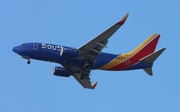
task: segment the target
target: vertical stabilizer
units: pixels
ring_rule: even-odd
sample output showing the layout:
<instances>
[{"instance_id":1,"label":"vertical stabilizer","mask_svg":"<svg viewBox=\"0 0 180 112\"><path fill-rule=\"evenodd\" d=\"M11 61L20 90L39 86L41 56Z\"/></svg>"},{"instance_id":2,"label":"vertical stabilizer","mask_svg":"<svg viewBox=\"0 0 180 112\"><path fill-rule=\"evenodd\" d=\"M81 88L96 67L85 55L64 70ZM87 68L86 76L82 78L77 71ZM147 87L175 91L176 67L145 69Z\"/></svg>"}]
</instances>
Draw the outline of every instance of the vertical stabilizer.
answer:
<instances>
[{"instance_id":1,"label":"vertical stabilizer","mask_svg":"<svg viewBox=\"0 0 180 112\"><path fill-rule=\"evenodd\" d=\"M132 57L135 59L139 59L139 60L154 52L155 49L157 44L160 37L160 35L158 34L154 34L152 35L146 40L135 49L131 52L129 53L134 56Z\"/></svg>"}]
</instances>

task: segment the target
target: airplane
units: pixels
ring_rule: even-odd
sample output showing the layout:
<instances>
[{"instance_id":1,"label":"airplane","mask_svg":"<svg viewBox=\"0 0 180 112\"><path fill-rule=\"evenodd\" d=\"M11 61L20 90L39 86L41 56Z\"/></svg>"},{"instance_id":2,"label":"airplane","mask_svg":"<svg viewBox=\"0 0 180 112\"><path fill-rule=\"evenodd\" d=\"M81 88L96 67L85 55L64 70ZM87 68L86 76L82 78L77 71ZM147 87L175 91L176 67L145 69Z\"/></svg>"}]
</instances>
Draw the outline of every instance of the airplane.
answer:
<instances>
[{"instance_id":1,"label":"airplane","mask_svg":"<svg viewBox=\"0 0 180 112\"><path fill-rule=\"evenodd\" d=\"M131 70L142 69L148 74L151 76L153 75L152 69L153 65L153 63L161 54L166 48L163 48L159 50L155 51L156 46L160 37L160 34L153 34L141 44L136 48L130 52L121 54L114 54L102 52L102 49L107 47L108 40L125 22L129 14L128 12L121 20L99 35L82 46L78 48L69 47L67 46L57 45L46 43L30 42L32 43L24 43L20 45L13 47L12 50L13 51L18 54L23 58L27 60L27 64L30 64L30 59L33 59L45 61L61 64L61 66L55 66L52 71L53 75L58 76L64 77L68 77L72 76L85 88L91 89L95 89L96 86L98 82L97 80L94 84L91 84L90 78L90 74L91 70L95 70L97 69L101 70L116 71L122 71Z\"/></svg>"}]
</instances>

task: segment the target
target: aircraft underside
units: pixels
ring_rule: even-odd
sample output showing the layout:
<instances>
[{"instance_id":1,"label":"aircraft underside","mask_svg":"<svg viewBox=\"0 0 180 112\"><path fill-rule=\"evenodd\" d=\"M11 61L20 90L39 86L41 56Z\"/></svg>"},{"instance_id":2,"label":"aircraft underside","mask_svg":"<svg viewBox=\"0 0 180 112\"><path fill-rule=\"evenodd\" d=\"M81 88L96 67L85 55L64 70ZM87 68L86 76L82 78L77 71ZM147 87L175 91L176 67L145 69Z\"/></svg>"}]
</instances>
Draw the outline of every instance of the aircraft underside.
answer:
<instances>
[{"instance_id":1,"label":"aircraft underside","mask_svg":"<svg viewBox=\"0 0 180 112\"><path fill-rule=\"evenodd\" d=\"M53 75L64 77L66 77L73 76L84 88L93 89L95 88L98 82L97 81L93 84L91 84L90 76L91 70L97 69L104 70L118 71L127 70L143 69L148 75L152 76L153 74L152 69L153 63L158 57L165 49L166 48L163 48L157 51L155 51L156 46L161 35L157 34L153 34L136 48L130 52L122 54L111 54L102 52L103 48L107 48L107 46L109 39L125 22L129 14L128 12L120 21L116 23L112 26L99 35L94 38L87 43L78 48L69 47L60 45L57 45L45 43L38 43L34 42L28 43L24 43L21 45L12 48L13 51L21 56L25 59L26 59L28 64L30 64L30 59L33 59L45 61L57 63L62 65L54 67L52 71Z\"/></svg>"}]
</instances>

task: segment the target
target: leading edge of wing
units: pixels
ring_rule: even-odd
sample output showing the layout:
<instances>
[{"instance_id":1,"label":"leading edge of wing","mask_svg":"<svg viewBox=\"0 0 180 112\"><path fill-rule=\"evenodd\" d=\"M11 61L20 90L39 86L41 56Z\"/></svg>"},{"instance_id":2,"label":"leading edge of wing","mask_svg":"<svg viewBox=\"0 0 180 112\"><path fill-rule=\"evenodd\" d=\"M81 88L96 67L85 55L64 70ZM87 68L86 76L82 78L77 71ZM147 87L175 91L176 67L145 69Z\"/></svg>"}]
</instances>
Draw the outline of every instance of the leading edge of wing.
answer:
<instances>
[{"instance_id":1,"label":"leading edge of wing","mask_svg":"<svg viewBox=\"0 0 180 112\"><path fill-rule=\"evenodd\" d=\"M79 48L77 48L81 51L87 52L90 51L88 52L92 51L88 48L93 48L97 46L97 43L100 43L106 40L107 40L120 28L125 22L126 21L129 14L128 12L121 20L106 30L102 33L91 40Z\"/></svg>"}]
</instances>

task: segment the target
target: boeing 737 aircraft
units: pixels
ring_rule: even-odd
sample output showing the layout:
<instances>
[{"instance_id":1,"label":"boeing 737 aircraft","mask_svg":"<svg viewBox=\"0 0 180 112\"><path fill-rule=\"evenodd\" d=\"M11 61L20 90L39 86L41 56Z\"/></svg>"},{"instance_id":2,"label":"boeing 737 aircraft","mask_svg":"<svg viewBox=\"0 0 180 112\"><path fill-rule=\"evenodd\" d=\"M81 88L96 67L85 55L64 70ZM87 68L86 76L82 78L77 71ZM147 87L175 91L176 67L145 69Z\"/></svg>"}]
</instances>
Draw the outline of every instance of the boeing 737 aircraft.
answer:
<instances>
[{"instance_id":1,"label":"boeing 737 aircraft","mask_svg":"<svg viewBox=\"0 0 180 112\"><path fill-rule=\"evenodd\" d=\"M61 66L54 67L52 71L54 75L64 77L68 77L72 76L85 88L94 89L96 86L98 82L97 81L93 84L91 84L90 78L90 74L91 70L99 69L100 70L120 71L127 70L131 70L142 69L148 74L151 76L153 75L152 70L153 63L157 58L165 49L166 48L163 48L157 51L155 51L156 46L160 36L159 34L154 34L152 35L146 40L131 52L120 54L113 54L101 52L104 47L107 47L108 40L125 22L129 14L127 13L121 20L99 35L87 43L82 46L78 48L74 48L60 45L57 45L45 43L36 43L38 42L30 43L24 43L21 45L12 48L12 50L16 53L23 57L21 58L27 59L27 63L30 64L30 59L42 60L44 61L53 62L63 65Z\"/></svg>"}]
</instances>

